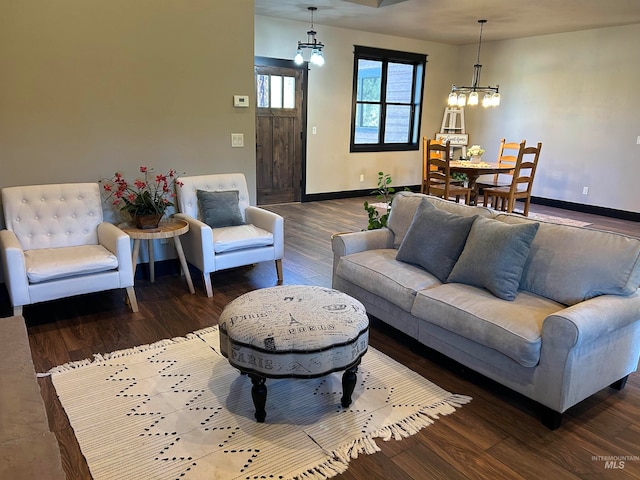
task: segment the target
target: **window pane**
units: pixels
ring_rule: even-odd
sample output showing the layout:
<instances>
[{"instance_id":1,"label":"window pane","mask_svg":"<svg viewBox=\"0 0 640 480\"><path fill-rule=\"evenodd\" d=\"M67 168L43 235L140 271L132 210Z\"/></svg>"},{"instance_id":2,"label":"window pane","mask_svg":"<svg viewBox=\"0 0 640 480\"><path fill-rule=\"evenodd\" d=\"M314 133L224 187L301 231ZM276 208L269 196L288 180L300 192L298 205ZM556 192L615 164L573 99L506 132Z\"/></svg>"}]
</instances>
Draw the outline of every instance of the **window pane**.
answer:
<instances>
[{"instance_id":1,"label":"window pane","mask_svg":"<svg viewBox=\"0 0 640 480\"><path fill-rule=\"evenodd\" d=\"M381 95L382 62L378 61L364 60L358 60L358 76L357 99L359 101L380 101Z\"/></svg>"},{"instance_id":2,"label":"window pane","mask_svg":"<svg viewBox=\"0 0 640 480\"><path fill-rule=\"evenodd\" d=\"M282 108L282 76L271 75L271 108Z\"/></svg>"},{"instance_id":3,"label":"window pane","mask_svg":"<svg viewBox=\"0 0 640 480\"><path fill-rule=\"evenodd\" d=\"M409 131L411 108L408 106L401 106L396 105L387 107L387 113L385 123L385 132L384 139L385 143L407 143L409 140Z\"/></svg>"},{"instance_id":4,"label":"window pane","mask_svg":"<svg viewBox=\"0 0 640 480\"><path fill-rule=\"evenodd\" d=\"M256 81L257 85L257 107L262 108L269 108L269 86L268 75L259 74Z\"/></svg>"},{"instance_id":5,"label":"window pane","mask_svg":"<svg viewBox=\"0 0 640 480\"><path fill-rule=\"evenodd\" d=\"M284 77L284 97L283 104L284 108L295 108L295 77Z\"/></svg>"},{"instance_id":6,"label":"window pane","mask_svg":"<svg viewBox=\"0 0 640 480\"><path fill-rule=\"evenodd\" d=\"M387 102L411 103L411 97L413 81L413 66L408 64L388 63L388 69L386 95Z\"/></svg>"},{"instance_id":7,"label":"window pane","mask_svg":"<svg viewBox=\"0 0 640 480\"><path fill-rule=\"evenodd\" d=\"M380 105L362 104L358 104L356 107L356 115L357 119L356 124L354 141L358 144L379 143L380 109Z\"/></svg>"}]
</instances>

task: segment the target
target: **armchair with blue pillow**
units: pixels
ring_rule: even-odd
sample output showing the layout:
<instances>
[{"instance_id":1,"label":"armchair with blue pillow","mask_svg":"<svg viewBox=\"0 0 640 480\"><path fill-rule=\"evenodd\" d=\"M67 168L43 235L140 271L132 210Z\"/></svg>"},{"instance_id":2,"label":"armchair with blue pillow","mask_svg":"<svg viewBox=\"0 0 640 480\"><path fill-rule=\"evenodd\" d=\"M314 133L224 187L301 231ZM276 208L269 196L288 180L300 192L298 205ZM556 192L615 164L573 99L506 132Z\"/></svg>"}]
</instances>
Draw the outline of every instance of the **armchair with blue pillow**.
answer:
<instances>
[{"instance_id":1,"label":"armchair with blue pillow","mask_svg":"<svg viewBox=\"0 0 640 480\"><path fill-rule=\"evenodd\" d=\"M174 216L189 222L189 232L183 236L182 243L187 261L202 272L207 297L213 297L211 274L216 271L268 261L275 261L278 284L282 282L282 260L284 252L284 221L281 216L259 207L250 205L248 189L245 176L238 173L180 177L181 185L177 185L177 212Z\"/></svg>"}]
</instances>

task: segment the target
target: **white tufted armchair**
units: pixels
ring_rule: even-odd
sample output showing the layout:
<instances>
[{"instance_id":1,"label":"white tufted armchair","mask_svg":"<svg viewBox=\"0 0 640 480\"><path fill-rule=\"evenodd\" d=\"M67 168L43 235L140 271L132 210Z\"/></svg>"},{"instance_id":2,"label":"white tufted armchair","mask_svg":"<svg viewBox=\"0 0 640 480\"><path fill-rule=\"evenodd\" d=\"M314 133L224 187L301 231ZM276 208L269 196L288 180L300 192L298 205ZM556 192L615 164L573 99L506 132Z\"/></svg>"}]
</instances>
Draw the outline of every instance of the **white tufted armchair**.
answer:
<instances>
[{"instance_id":1,"label":"white tufted armchair","mask_svg":"<svg viewBox=\"0 0 640 480\"><path fill-rule=\"evenodd\" d=\"M130 305L134 312L139 311L133 285L133 274L130 237L113 224L103 221L102 203L99 185L95 183L76 183L10 187L2 188L2 199L6 229L0 231L0 249L5 281L13 307L14 315L21 315L24 305L99 291L122 288L126 289Z\"/></svg>"},{"instance_id":2,"label":"white tufted armchair","mask_svg":"<svg viewBox=\"0 0 640 480\"><path fill-rule=\"evenodd\" d=\"M183 236L182 244L187 261L202 271L207 296L212 298L213 294L210 274L216 271L271 260L275 261L278 282L282 283L282 261L284 250L284 220L280 215L249 204L249 196L245 176L239 173L180 177L181 186L177 186L177 205L179 212L174 215L189 222L189 232ZM202 221L203 216L199 209L197 194L198 190L209 192L231 191L236 190L239 195L239 210L246 225L229 226L218 228L212 228Z\"/></svg>"}]
</instances>

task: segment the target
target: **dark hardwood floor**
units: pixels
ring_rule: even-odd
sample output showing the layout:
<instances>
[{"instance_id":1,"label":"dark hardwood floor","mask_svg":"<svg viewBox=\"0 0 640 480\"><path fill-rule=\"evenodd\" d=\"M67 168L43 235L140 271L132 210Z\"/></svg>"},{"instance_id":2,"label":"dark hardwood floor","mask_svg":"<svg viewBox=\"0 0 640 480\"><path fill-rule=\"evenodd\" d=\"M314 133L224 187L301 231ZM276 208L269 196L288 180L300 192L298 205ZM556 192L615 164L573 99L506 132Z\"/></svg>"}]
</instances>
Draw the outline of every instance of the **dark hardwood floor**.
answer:
<instances>
[{"instance_id":1,"label":"dark hardwood floor","mask_svg":"<svg viewBox=\"0 0 640 480\"><path fill-rule=\"evenodd\" d=\"M539 407L528 400L448 360L374 319L372 323L370 344L449 391L473 396L471 403L403 441L377 442L383 451L353 460L347 472L334 478L345 480L408 479L418 480L430 478L455 479L483 478L492 479L559 479L640 478L640 373L631 374L624 390L605 389L567 411L561 428L551 431L541 424ZM136 280L136 288L140 311L132 314L124 302L125 292L107 292L28 306L24 310L36 370L42 373L60 364L188 333L217 323L221 311L228 302L247 291L276 285L276 273L273 262L213 274L214 298L206 298L200 273L192 271L197 294L190 295L184 278L176 274L159 275L154 284L144 279ZM362 206L363 198L284 204L265 207L285 217L284 283L331 286L332 256L330 245L330 233L365 229L367 218ZM39 380L51 427L59 441L65 470L69 480L91 479L89 471L49 378ZM531 211L591 222L593 228L616 231L640 237L640 223L532 205ZM0 316L12 314L4 288L0 291ZM603 457L613 457L608 465Z\"/></svg>"}]
</instances>

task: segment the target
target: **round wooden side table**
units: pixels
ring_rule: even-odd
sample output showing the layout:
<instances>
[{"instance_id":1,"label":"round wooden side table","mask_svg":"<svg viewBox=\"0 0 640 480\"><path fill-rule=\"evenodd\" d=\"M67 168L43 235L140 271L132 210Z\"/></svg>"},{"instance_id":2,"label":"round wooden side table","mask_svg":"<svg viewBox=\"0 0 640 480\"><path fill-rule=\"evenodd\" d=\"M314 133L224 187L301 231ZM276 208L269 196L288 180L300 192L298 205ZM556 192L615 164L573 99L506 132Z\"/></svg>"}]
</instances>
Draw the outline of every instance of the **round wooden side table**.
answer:
<instances>
[{"instance_id":1,"label":"round wooden side table","mask_svg":"<svg viewBox=\"0 0 640 480\"><path fill-rule=\"evenodd\" d=\"M153 241L161 239L172 239L179 259L182 270L186 278L190 293L194 294L195 290L192 281L184 254L181 242L179 237L189 231L189 225L185 220L172 219L164 221L161 221L158 228L144 229L140 229L128 223L118 226L134 240L132 258L134 279L140 248L140 240L148 240L150 280L153 284L155 280L154 257L154 250Z\"/></svg>"}]
</instances>

